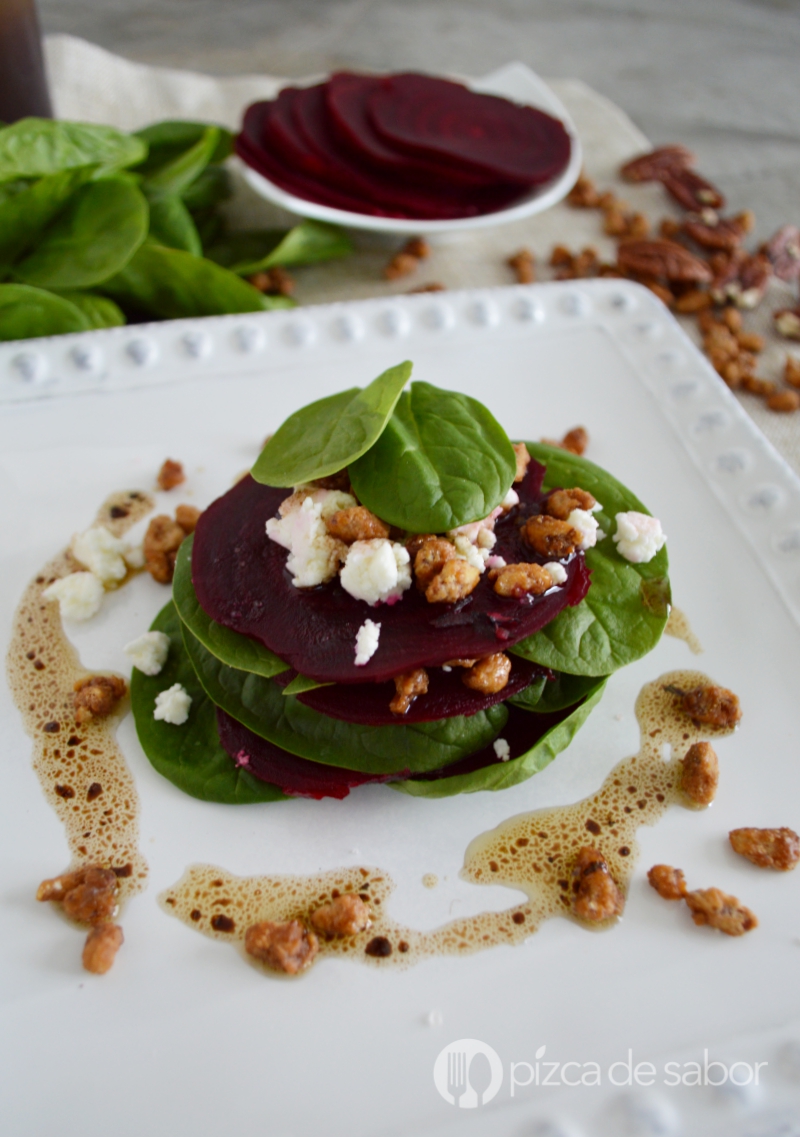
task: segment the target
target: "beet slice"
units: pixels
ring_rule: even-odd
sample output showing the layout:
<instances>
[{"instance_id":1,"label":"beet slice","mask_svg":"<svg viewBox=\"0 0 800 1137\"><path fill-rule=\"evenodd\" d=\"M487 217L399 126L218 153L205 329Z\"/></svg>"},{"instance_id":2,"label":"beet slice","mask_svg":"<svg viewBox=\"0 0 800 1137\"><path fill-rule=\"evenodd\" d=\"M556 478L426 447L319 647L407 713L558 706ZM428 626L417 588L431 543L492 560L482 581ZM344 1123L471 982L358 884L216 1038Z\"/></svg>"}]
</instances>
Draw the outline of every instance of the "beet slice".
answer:
<instances>
[{"instance_id":1,"label":"beet slice","mask_svg":"<svg viewBox=\"0 0 800 1137\"><path fill-rule=\"evenodd\" d=\"M321 764L292 754L255 734L221 709L217 708L217 725L221 745L234 761L258 779L272 784L288 795L318 799L325 797L344 799L352 787L366 783L402 780L408 772L389 775L373 775Z\"/></svg>"},{"instance_id":2,"label":"beet slice","mask_svg":"<svg viewBox=\"0 0 800 1137\"><path fill-rule=\"evenodd\" d=\"M468 169L492 174L500 180L529 187L549 180L565 168L569 160L571 145L569 136L559 120L533 107L518 105L498 96L477 93L458 83L417 73L403 73L384 77L367 99L369 119L384 142L415 157L435 156L441 160L451 160Z\"/></svg>"},{"instance_id":3,"label":"beet slice","mask_svg":"<svg viewBox=\"0 0 800 1137\"><path fill-rule=\"evenodd\" d=\"M437 666L454 658L477 658L509 647L547 625L565 606L578 604L589 589L589 573L582 553L563 562L568 581L542 597L506 598L497 595L485 574L469 598L452 605L430 604L413 585L396 604L371 607L345 593L337 579L314 589L296 589L286 568L287 550L265 536L265 526L289 491L261 485L248 476L209 506L200 519L195 534L192 559L192 579L201 607L216 622L259 640L299 672L321 682L351 683L380 682L411 668ZM541 510L544 467L532 461L525 480L517 487L521 502L497 522L495 552L509 563L547 560L534 556L522 540L518 523ZM368 617L381 623L380 646L366 666L355 667L355 641L358 630Z\"/></svg>"},{"instance_id":4,"label":"beet slice","mask_svg":"<svg viewBox=\"0 0 800 1137\"><path fill-rule=\"evenodd\" d=\"M458 716L469 716L505 700L525 689L536 676L553 674L546 669L514 655L508 684L499 693L482 694L467 687L462 681L462 669L457 667L448 673L436 668L429 673L429 688L426 694L417 697L404 715L393 714L388 705L395 694L394 682L377 683L339 684L317 688L298 695L298 701L323 714L353 723L378 726L432 721ZM275 679L287 678L292 675L288 671Z\"/></svg>"}]
</instances>

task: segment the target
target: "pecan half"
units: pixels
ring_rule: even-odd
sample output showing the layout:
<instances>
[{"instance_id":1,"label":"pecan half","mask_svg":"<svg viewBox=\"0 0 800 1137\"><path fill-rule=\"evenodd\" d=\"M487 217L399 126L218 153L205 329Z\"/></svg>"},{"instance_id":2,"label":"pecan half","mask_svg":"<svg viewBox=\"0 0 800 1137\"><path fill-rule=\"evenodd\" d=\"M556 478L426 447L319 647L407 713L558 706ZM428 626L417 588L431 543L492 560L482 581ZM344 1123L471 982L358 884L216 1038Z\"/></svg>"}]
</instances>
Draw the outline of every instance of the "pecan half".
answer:
<instances>
[{"instance_id":1,"label":"pecan half","mask_svg":"<svg viewBox=\"0 0 800 1137\"><path fill-rule=\"evenodd\" d=\"M635 182L644 182L661 180L661 176L665 170L678 170L691 166L694 160L694 155L682 145L667 145L640 156L624 164L620 169L620 174L624 180Z\"/></svg>"},{"instance_id":2,"label":"pecan half","mask_svg":"<svg viewBox=\"0 0 800 1137\"><path fill-rule=\"evenodd\" d=\"M726 251L732 251L739 246L747 230L744 215L731 218L718 217L712 209L696 217L689 217L683 223L681 232L704 248Z\"/></svg>"},{"instance_id":3,"label":"pecan half","mask_svg":"<svg viewBox=\"0 0 800 1137\"><path fill-rule=\"evenodd\" d=\"M698 210L708 207L715 209L723 209L726 202L724 195L713 184L689 168L670 167L665 169L658 177L669 194L686 210Z\"/></svg>"},{"instance_id":4,"label":"pecan half","mask_svg":"<svg viewBox=\"0 0 800 1137\"><path fill-rule=\"evenodd\" d=\"M800 229L793 225L786 225L781 228L760 247L759 251L766 256L772 266L774 273L779 279L789 282L797 281L800 277Z\"/></svg>"},{"instance_id":5,"label":"pecan half","mask_svg":"<svg viewBox=\"0 0 800 1137\"><path fill-rule=\"evenodd\" d=\"M636 275L666 279L670 281L683 282L711 282L712 274L708 265L681 245L664 239L634 240L623 243L618 250L618 262L621 268Z\"/></svg>"}]
</instances>

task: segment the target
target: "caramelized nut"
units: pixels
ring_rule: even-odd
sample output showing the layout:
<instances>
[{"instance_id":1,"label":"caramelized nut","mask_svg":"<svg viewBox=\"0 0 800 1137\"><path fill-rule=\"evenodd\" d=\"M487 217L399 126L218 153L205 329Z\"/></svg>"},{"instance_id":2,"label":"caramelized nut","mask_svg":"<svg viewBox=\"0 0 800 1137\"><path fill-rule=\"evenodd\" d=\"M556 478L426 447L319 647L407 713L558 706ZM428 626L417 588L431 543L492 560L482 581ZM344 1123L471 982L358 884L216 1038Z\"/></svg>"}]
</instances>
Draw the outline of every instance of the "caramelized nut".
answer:
<instances>
[{"instance_id":1,"label":"caramelized nut","mask_svg":"<svg viewBox=\"0 0 800 1137\"><path fill-rule=\"evenodd\" d=\"M606 860L598 850L586 847L579 850L573 870L573 885L574 897L572 907L574 914L582 919L593 922L599 922L621 914L624 904L623 898L610 872Z\"/></svg>"},{"instance_id":2,"label":"caramelized nut","mask_svg":"<svg viewBox=\"0 0 800 1137\"><path fill-rule=\"evenodd\" d=\"M523 562L506 566L500 569L492 570L490 575L494 582L494 590L498 595L520 599L528 594L536 596L542 595L553 587L553 579L544 567L534 563Z\"/></svg>"},{"instance_id":3,"label":"caramelized nut","mask_svg":"<svg viewBox=\"0 0 800 1137\"><path fill-rule=\"evenodd\" d=\"M92 974L106 974L113 966L116 955L124 940L122 928L110 923L102 923L91 928L86 939L82 955L83 968Z\"/></svg>"},{"instance_id":4,"label":"caramelized nut","mask_svg":"<svg viewBox=\"0 0 800 1137\"><path fill-rule=\"evenodd\" d=\"M535 260L533 255L526 247L507 259L507 264L515 273L517 282L521 284L527 284L532 283L536 280L535 267Z\"/></svg>"},{"instance_id":5,"label":"caramelized nut","mask_svg":"<svg viewBox=\"0 0 800 1137\"><path fill-rule=\"evenodd\" d=\"M589 438L588 433L584 427L576 427L567 432L562 439L560 444L561 448L578 456L582 456L585 452L588 446Z\"/></svg>"},{"instance_id":6,"label":"caramelized nut","mask_svg":"<svg viewBox=\"0 0 800 1137\"><path fill-rule=\"evenodd\" d=\"M296 919L288 922L279 923L266 920L247 928L245 935L245 949L247 953L271 967L292 975L296 974L308 967L313 961L319 950L319 942L313 932L309 932L300 921Z\"/></svg>"},{"instance_id":7,"label":"caramelized nut","mask_svg":"<svg viewBox=\"0 0 800 1137\"><path fill-rule=\"evenodd\" d=\"M572 510L577 509L591 511L597 503L592 494L578 487L555 490L548 497L545 504L545 513L566 522Z\"/></svg>"},{"instance_id":8,"label":"caramelized nut","mask_svg":"<svg viewBox=\"0 0 800 1137\"><path fill-rule=\"evenodd\" d=\"M735 852L743 856L757 866L782 871L793 870L800 859L800 838L796 832L788 828L741 828L730 831L729 836L730 843Z\"/></svg>"},{"instance_id":9,"label":"caramelized nut","mask_svg":"<svg viewBox=\"0 0 800 1137\"><path fill-rule=\"evenodd\" d=\"M430 603L453 603L469 595L475 588L479 582L481 574L478 569L461 559L447 561L439 572L433 577L425 590L426 599Z\"/></svg>"},{"instance_id":10,"label":"caramelized nut","mask_svg":"<svg viewBox=\"0 0 800 1137\"><path fill-rule=\"evenodd\" d=\"M739 936L759 926L755 915L739 902L738 898L727 894L716 888L686 892L684 898L690 910L694 923L700 926L711 926L730 936Z\"/></svg>"},{"instance_id":11,"label":"caramelized nut","mask_svg":"<svg viewBox=\"0 0 800 1137\"><path fill-rule=\"evenodd\" d=\"M167 458L162 465L157 477L157 484L161 490L168 491L185 482L185 475L183 467L181 463Z\"/></svg>"},{"instance_id":12,"label":"caramelized nut","mask_svg":"<svg viewBox=\"0 0 800 1137\"><path fill-rule=\"evenodd\" d=\"M458 554L455 546L444 538L432 537L424 537L416 552L412 554L409 541L409 551L414 557L414 573L418 588L424 591L435 577L443 568L446 563L456 558Z\"/></svg>"},{"instance_id":13,"label":"caramelized nut","mask_svg":"<svg viewBox=\"0 0 800 1137\"><path fill-rule=\"evenodd\" d=\"M202 512L197 507L186 504L181 504L176 507L175 516L176 524L188 535L194 532Z\"/></svg>"},{"instance_id":14,"label":"caramelized nut","mask_svg":"<svg viewBox=\"0 0 800 1137\"><path fill-rule=\"evenodd\" d=\"M494 694L504 689L507 685L511 671L511 661L505 653L500 652L480 659L474 666L462 673L462 682L471 689L484 694Z\"/></svg>"},{"instance_id":15,"label":"caramelized nut","mask_svg":"<svg viewBox=\"0 0 800 1137\"><path fill-rule=\"evenodd\" d=\"M514 479L515 484L521 482L525 477L531 458L526 445L524 442L512 444L516 458L516 473Z\"/></svg>"},{"instance_id":16,"label":"caramelized nut","mask_svg":"<svg viewBox=\"0 0 800 1137\"><path fill-rule=\"evenodd\" d=\"M527 519L522 531L524 540L536 553L555 559L559 559L569 556L580 547L582 540L581 534L566 522L546 515L538 515Z\"/></svg>"},{"instance_id":17,"label":"caramelized nut","mask_svg":"<svg viewBox=\"0 0 800 1137\"><path fill-rule=\"evenodd\" d=\"M682 870L663 864L657 864L650 869L647 874L649 883L658 893L663 898L669 900L678 900L683 898L687 892L685 879Z\"/></svg>"},{"instance_id":18,"label":"caramelized nut","mask_svg":"<svg viewBox=\"0 0 800 1137\"><path fill-rule=\"evenodd\" d=\"M182 527L175 521L166 515L159 515L151 520L144 538L143 547L146 569L158 583L168 584L172 581L177 553L186 535Z\"/></svg>"},{"instance_id":19,"label":"caramelized nut","mask_svg":"<svg viewBox=\"0 0 800 1137\"><path fill-rule=\"evenodd\" d=\"M351 544L356 541L383 538L388 538L390 533L390 527L364 506L355 506L334 512L325 522L329 534L347 544Z\"/></svg>"},{"instance_id":20,"label":"caramelized nut","mask_svg":"<svg viewBox=\"0 0 800 1137\"><path fill-rule=\"evenodd\" d=\"M400 715L405 714L418 696L427 693L429 685L429 679L427 671L423 668L418 668L400 674L394 677L396 693L389 705L389 709L393 714Z\"/></svg>"},{"instance_id":21,"label":"caramelized nut","mask_svg":"<svg viewBox=\"0 0 800 1137\"><path fill-rule=\"evenodd\" d=\"M310 921L316 931L327 937L342 936L352 936L367 929L371 924L369 908L359 896L353 893L346 893L317 909L310 915Z\"/></svg>"},{"instance_id":22,"label":"caramelized nut","mask_svg":"<svg viewBox=\"0 0 800 1137\"><path fill-rule=\"evenodd\" d=\"M94 718L100 718L108 716L122 697L127 693L127 683L118 676L93 675L75 682L73 699L75 710L75 722L80 725Z\"/></svg>"},{"instance_id":23,"label":"caramelized nut","mask_svg":"<svg viewBox=\"0 0 800 1137\"><path fill-rule=\"evenodd\" d=\"M694 804L708 806L715 798L719 779L719 767L716 753L708 742L702 741L692 745L681 761L680 789Z\"/></svg>"},{"instance_id":24,"label":"caramelized nut","mask_svg":"<svg viewBox=\"0 0 800 1137\"><path fill-rule=\"evenodd\" d=\"M740 721L742 714L738 697L730 690L713 685L695 688L683 694L680 708L697 724L706 724L718 728L733 727Z\"/></svg>"}]
</instances>

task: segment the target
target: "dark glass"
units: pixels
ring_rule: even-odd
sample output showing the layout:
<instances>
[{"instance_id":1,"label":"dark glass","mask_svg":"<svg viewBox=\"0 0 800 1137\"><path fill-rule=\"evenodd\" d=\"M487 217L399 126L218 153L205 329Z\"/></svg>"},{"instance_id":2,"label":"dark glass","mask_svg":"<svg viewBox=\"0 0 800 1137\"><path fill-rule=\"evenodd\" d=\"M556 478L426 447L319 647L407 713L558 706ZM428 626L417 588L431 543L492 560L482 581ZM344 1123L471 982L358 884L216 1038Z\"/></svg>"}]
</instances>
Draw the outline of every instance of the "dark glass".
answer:
<instances>
[{"instance_id":1,"label":"dark glass","mask_svg":"<svg viewBox=\"0 0 800 1137\"><path fill-rule=\"evenodd\" d=\"M27 116L52 117L52 111L45 72L35 0L0 0L0 122L10 123Z\"/></svg>"}]
</instances>

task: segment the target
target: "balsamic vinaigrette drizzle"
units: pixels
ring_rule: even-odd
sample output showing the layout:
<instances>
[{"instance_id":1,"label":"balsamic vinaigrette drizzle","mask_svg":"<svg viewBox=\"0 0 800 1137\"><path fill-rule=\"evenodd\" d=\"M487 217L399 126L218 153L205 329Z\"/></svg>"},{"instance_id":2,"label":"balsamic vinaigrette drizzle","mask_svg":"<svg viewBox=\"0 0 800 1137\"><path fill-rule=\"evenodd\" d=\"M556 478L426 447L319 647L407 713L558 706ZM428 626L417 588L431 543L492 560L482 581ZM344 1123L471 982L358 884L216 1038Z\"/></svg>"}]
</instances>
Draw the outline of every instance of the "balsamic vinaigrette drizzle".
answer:
<instances>
[{"instance_id":1,"label":"balsamic vinaigrette drizzle","mask_svg":"<svg viewBox=\"0 0 800 1137\"><path fill-rule=\"evenodd\" d=\"M133 778L115 738L117 726L129 707L126 698L113 715L78 725L74 720L73 690L75 682L95 673L84 668L63 629L57 602L43 600L42 591L54 580L83 569L67 549L49 562L26 588L15 615L7 665L9 685L27 731L34 739L33 766L46 798L63 824L71 856L70 868L91 863L115 869L119 880L119 898L121 903L144 889L149 867L138 848L139 830L139 802ZM110 495L99 511L96 520L118 537L154 508L151 496L136 492Z\"/></svg>"},{"instance_id":2,"label":"balsamic vinaigrette drizzle","mask_svg":"<svg viewBox=\"0 0 800 1137\"><path fill-rule=\"evenodd\" d=\"M466 851L462 878L477 884L499 884L525 892L527 901L499 912L488 912L454 921L424 933L394 921L385 909L395 884L381 869L360 866L308 876L275 875L241 878L212 865L192 865L180 880L158 898L165 910L202 934L241 946L248 926L263 921L306 920L311 910L346 892L355 892L372 907L372 926L354 937L320 940L320 955L343 955L372 964L406 966L430 955L465 955L499 944L517 944L532 935L545 920L558 915L572 918L571 868L579 848L589 846L601 850L622 893L626 895L638 854L636 832L641 825L653 825L672 804L695 809L679 790L680 760L693 742L731 732L693 725L667 686L686 690L711 684L707 676L695 671L673 671L646 685L638 696L635 710L641 733L640 752L615 766L596 793L577 803L517 815L473 840Z\"/></svg>"}]
</instances>

